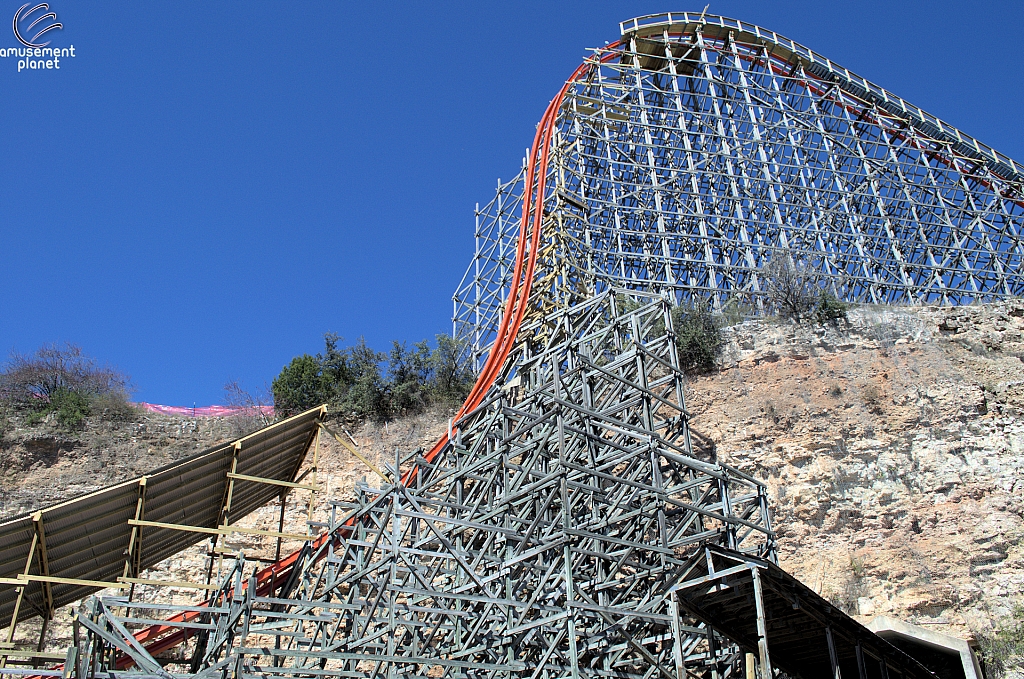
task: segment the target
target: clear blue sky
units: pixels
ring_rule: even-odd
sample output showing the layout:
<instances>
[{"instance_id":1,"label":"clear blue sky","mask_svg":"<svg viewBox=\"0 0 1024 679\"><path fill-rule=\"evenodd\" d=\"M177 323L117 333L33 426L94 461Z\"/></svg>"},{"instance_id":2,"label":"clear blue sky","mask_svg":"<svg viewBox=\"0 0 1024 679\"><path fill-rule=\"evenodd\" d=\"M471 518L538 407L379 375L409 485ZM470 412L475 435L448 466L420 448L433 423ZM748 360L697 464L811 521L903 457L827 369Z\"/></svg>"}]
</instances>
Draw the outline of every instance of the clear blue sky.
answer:
<instances>
[{"instance_id":1,"label":"clear blue sky","mask_svg":"<svg viewBox=\"0 0 1024 679\"><path fill-rule=\"evenodd\" d=\"M0 121L4 133L0 163L0 353L32 350L44 342L70 340L132 375L139 400L180 405L220 403L228 378L253 387L270 381L293 355L320 350L325 330L384 349L392 338L416 341L450 329L451 294L472 254L473 203L488 201L497 178L513 176L547 102L589 48L617 38L617 21L652 12L703 8L662 2L377 3L373 2L97 2L49 0L65 28L49 33L55 46L77 50L58 70L17 72L17 58L0 59ZM807 45L1018 160L1024 160L1022 38L1024 2L794 2L721 0L708 11L754 22ZM0 47L15 46L10 19L25 0L0 0Z\"/></svg>"}]
</instances>

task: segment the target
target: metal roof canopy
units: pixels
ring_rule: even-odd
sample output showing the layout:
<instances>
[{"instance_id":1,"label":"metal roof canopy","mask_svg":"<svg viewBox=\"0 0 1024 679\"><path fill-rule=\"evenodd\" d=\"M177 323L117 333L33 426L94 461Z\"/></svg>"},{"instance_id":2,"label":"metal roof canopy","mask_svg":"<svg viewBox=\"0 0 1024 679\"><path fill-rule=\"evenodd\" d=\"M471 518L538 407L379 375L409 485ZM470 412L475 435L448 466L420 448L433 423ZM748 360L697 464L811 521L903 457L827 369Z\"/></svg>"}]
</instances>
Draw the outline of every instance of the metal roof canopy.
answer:
<instances>
[{"instance_id":1,"label":"metal roof canopy","mask_svg":"<svg viewBox=\"0 0 1024 679\"><path fill-rule=\"evenodd\" d=\"M287 487L237 477L242 476L292 483L314 439L326 407L321 406L278 422L239 439L224 443L141 476L0 523L0 626L42 615L99 591L125 574L126 564L135 557L134 575L207 538L208 533L133 524L137 520L217 530L232 479L231 521L235 521L289 491ZM27 586L16 620L12 620L20 587Z\"/></svg>"},{"instance_id":2,"label":"metal roof canopy","mask_svg":"<svg viewBox=\"0 0 1024 679\"><path fill-rule=\"evenodd\" d=\"M708 544L692 558L681 581L675 588L678 603L686 611L757 657L758 679L770 677L774 667L797 679L844 676L865 679L935 679L935 675L917 661L847 615L775 564L756 557Z\"/></svg>"}]
</instances>

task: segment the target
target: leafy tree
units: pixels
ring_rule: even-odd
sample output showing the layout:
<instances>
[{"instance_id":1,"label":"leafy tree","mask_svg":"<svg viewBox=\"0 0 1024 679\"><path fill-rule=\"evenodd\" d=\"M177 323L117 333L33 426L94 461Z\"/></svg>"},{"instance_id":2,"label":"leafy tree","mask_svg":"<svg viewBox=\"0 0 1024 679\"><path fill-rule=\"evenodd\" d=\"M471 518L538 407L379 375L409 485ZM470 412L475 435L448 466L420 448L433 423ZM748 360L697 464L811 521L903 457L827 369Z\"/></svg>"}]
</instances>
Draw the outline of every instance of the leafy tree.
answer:
<instances>
[{"instance_id":1,"label":"leafy tree","mask_svg":"<svg viewBox=\"0 0 1024 679\"><path fill-rule=\"evenodd\" d=\"M817 296L812 273L805 266L798 264L788 255L780 255L775 257L764 267L762 272L768 298L780 316L799 322L813 312Z\"/></svg>"},{"instance_id":2,"label":"leafy tree","mask_svg":"<svg viewBox=\"0 0 1024 679\"><path fill-rule=\"evenodd\" d=\"M476 376L465 359L464 342L445 334L440 334L435 337L437 345L430 358L431 376L429 385L432 399L439 404L450 405L460 402L469 394Z\"/></svg>"},{"instance_id":3,"label":"leafy tree","mask_svg":"<svg viewBox=\"0 0 1024 679\"><path fill-rule=\"evenodd\" d=\"M340 337L332 333L326 333L324 351L315 356L305 355L295 358L274 381L272 388L276 409L285 416L322 403L328 403L330 412L346 417L382 419L419 412L433 404L448 406L461 401L468 393L474 379L473 372L463 359L465 353L463 343L446 335L437 335L437 347L433 351L425 340L410 347L404 342L393 342L391 351L386 355L369 348L362 337L354 347L339 347Z\"/></svg>"},{"instance_id":4,"label":"leafy tree","mask_svg":"<svg viewBox=\"0 0 1024 679\"><path fill-rule=\"evenodd\" d=\"M403 414L417 412L426 407L429 397L427 386L432 374L431 351L426 341L416 343L411 350L402 342L394 341L393 346L388 358L387 378L390 394L390 411L394 414Z\"/></svg>"},{"instance_id":5,"label":"leafy tree","mask_svg":"<svg viewBox=\"0 0 1024 679\"><path fill-rule=\"evenodd\" d=\"M339 403L353 380L352 372L349 366L349 350L345 348L338 349L338 344L342 339L338 334L329 332L324 335L325 346L324 351L316 356L321 366L321 377L323 386L325 401L331 403Z\"/></svg>"},{"instance_id":6,"label":"leafy tree","mask_svg":"<svg viewBox=\"0 0 1024 679\"><path fill-rule=\"evenodd\" d=\"M322 366L318 358L307 354L303 354L294 358L273 381L271 387L274 399L275 410L284 416L289 416L321 404L327 400L322 377Z\"/></svg>"},{"instance_id":7,"label":"leafy tree","mask_svg":"<svg viewBox=\"0 0 1024 679\"><path fill-rule=\"evenodd\" d=\"M848 320L847 315L848 305L840 301L827 290L823 290L819 295L815 306L814 313L816 319L819 325L838 325L841 323L845 324Z\"/></svg>"},{"instance_id":8,"label":"leafy tree","mask_svg":"<svg viewBox=\"0 0 1024 679\"><path fill-rule=\"evenodd\" d=\"M344 412L360 417L370 417L376 419L382 419L390 415L384 381L381 375L380 364L384 359L384 354L375 351L367 346L364 339L360 338L359 342L348 350L348 365L351 376L351 382L341 402Z\"/></svg>"},{"instance_id":9,"label":"leafy tree","mask_svg":"<svg viewBox=\"0 0 1024 679\"><path fill-rule=\"evenodd\" d=\"M689 306L677 306L672 309L673 323L676 337L680 366L686 374L700 374L714 371L716 360L722 349L723 343L720 329L711 311L710 300L694 299Z\"/></svg>"},{"instance_id":10,"label":"leafy tree","mask_svg":"<svg viewBox=\"0 0 1024 679\"><path fill-rule=\"evenodd\" d=\"M13 353L0 374L0 400L28 413L26 421L31 425L37 423L53 412L59 427L74 429L82 425L86 417L95 411L109 419L133 419L136 413L128 401L130 378L113 367L101 365L84 353L80 346L70 343L44 345L31 354Z\"/></svg>"}]
</instances>

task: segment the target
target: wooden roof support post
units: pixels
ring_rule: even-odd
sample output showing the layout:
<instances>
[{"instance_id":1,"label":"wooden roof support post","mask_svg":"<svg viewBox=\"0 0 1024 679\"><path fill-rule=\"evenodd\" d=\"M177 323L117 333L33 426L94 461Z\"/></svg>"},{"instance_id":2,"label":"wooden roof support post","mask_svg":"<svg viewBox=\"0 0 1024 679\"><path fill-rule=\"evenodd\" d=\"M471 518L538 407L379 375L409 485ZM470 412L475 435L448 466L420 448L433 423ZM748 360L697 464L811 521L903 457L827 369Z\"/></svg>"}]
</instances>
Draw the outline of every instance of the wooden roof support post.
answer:
<instances>
[{"instance_id":1,"label":"wooden roof support post","mask_svg":"<svg viewBox=\"0 0 1024 679\"><path fill-rule=\"evenodd\" d=\"M128 546L126 552L126 557L122 577L126 579L130 577L137 579L141 577L142 548L142 536L143 526L135 522L132 527ZM139 482L137 505L134 518L136 522L144 520L144 510L147 481L148 476L142 476ZM132 583L127 600L131 601L134 593L135 583Z\"/></svg>"},{"instance_id":2,"label":"wooden roof support post","mask_svg":"<svg viewBox=\"0 0 1024 679\"><path fill-rule=\"evenodd\" d=\"M774 679L770 661L767 639L767 633L766 614L764 604L761 577L757 566L752 565L751 570L756 610L759 659L759 679Z\"/></svg>"},{"instance_id":3,"label":"wooden roof support post","mask_svg":"<svg viewBox=\"0 0 1024 679\"><path fill-rule=\"evenodd\" d=\"M217 525L222 528L228 525L235 480L234 475L237 473L238 461L243 441L239 440L233 444L231 465L229 474L226 477L226 483L224 495L224 500ZM223 567L223 554L218 554L218 575ZM215 535L213 539L213 545L212 550L216 550L216 545L219 535ZM211 572L212 570L212 555L211 557ZM207 584L209 584L209 574L208 576Z\"/></svg>"},{"instance_id":4,"label":"wooden roof support post","mask_svg":"<svg viewBox=\"0 0 1024 679\"><path fill-rule=\"evenodd\" d=\"M20 610L29 582L23 584L18 586L18 594L13 611L6 638L5 647L12 647ZM28 575L38 547L38 532L34 532L32 541L23 572L24 575ZM6 653L0 656L0 668L6 667L8 657Z\"/></svg>"},{"instance_id":5,"label":"wooden roof support post","mask_svg":"<svg viewBox=\"0 0 1024 679\"><path fill-rule=\"evenodd\" d=\"M321 427L317 427L313 445L313 453L312 466L310 471L312 480L310 484L314 489L310 489L310 494L309 503L307 509L307 522L306 533L312 535L312 526L309 525L313 518L313 509L316 498L316 489L318 482L317 474L318 470L318 459L321 437Z\"/></svg>"},{"instance_id":6,"label":"wooden roof support post","mask_svg":"<svg viewBox=\"0 0 1024 679\"><path fill-rule=\"evenodd\" d=\"M826 626L825 630L829 653L833 674L831 679L841 679L841 673L838 661L838 657L832 632L831 626Z\"/></svg>"},{"instance_id":7,"label":"wooden roof support post","mask_svg":"<svg viewBox=\"0 0 1024 679\"><path fill-rule=\"evenodd\" d=\"M50 576L44 525L41 511L34 513L32 519L38 539L37 558L39 562L40 574L47 578ZM44 580L41 584L42 588L45 608L37 650L42 652L49 621L53 618L54 608L52 590L52 583Z\"/></svg>"}]
</instances>

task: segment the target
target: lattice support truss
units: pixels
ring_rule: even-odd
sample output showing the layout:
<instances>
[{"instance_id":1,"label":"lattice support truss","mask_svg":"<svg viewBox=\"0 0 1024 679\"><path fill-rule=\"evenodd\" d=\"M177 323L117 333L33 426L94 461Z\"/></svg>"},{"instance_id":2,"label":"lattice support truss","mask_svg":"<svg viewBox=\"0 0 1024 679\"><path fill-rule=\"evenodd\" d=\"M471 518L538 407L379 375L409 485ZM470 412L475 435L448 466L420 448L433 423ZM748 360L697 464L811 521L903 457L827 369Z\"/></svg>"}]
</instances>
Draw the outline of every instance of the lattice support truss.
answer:
<instances>
[{"instance_id":1,"label":"lattice support truss","mask_svg":"<svg viewBox=\"0 0 1024 679\"><path fill-rule=\"evenodd\" d=\"M760 27L729 19L681 13L646 17L623 24L620 42L594 51L585 74L571 81L558 112L546 181L544 234L559 241L556 256L569 280L584 295L612 287L671 292L681 303L699 295L720 308L732 302L757 313L764 310L764 265L774 257L789 257L821 287L851 302L963 304L1022 294L1024 200L1020 165L892 94L803 47ZM497 228L477 230L477 254L455 296L455 332L482 354L497 322L492 307L508 287L508 270L488 257L507 236L508 216L499 209L487 216ZM500 188L495 202L511 206L524 192L521 184Z\"/></svg>"},{"instance_id":2,"label":"lattice support truss","mask_svg":"<svg viewBox=\"0 0 1024 679\"><path fill-rule=\"evenodd\" d=\"M432 463L416 455L396 460L404 482L360 487L355 505L337 503L329 530L336 538L305 554L294 587L273 597L247 597L240 570L232 591L204 617L206 641L182 656L191 674L236 667L239 676L348 676L515 677L602 676L679 679L684 668L708 663L708 633L702 625L681 616L670 595L690 556L708 542L774 560L775 546L764 485L693 447L682 402L684 376L679 372L669 302L663 298L631 298L608 291L582 304L533 322L520 333L524 340L512 377L454 426L458 434ZM147 624L136 612L109 599L92 626L131 629ZM92 634L81 656L111 657L110 631Z\"/></svg>"}]
</instances>

